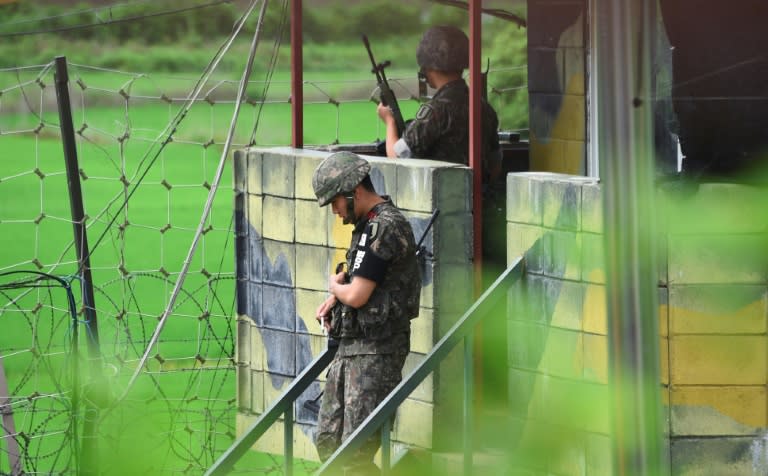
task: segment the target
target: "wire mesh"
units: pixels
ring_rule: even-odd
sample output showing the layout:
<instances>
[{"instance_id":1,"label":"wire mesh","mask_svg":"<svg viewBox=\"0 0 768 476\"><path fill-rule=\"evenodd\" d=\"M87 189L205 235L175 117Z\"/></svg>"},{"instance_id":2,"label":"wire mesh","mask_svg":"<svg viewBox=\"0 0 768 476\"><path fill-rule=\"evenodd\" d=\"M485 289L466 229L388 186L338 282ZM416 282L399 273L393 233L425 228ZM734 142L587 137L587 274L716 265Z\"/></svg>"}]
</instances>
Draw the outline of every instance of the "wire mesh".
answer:
<instances>
[{"instance_id":1,"label":"wire mesh","mask_svg":"<svg viewBox=\"0 0 768 476\"><path fill-rule=\"evenodd\" d=\"M80 383L74 383L71 368L73 322L64 297L47 288L33 286L2 289L0 319L5 330L0 337L0 357L9 383L5 414L11 409L15 430L4 424L0 441L0 473L10 473L11 438L18 445L24 473L77 473L79 447L73 415L90 419L89 412L72 407L75 387L86 403L100 410L96 421L101 470L111 472L197 472L211 464L235 437L236 397L234 355L234 263L232 198L225 192L217 196L184 286L138 385L118 407L112 407L135 368L168 301L199 220L221 152L236 94L237 81L212 77L181 120L175 121L198 79L128 72L70 63L70 88L85 212L100 338L100 379L94 380L81 364ZM67 277L77 270L51 64L0 70L0 146L5 153L0 164L0 271L8 284L14 282L8 273L29 270ZM375 81L367 78L305 81L305 144L369 143L384 133L375 112ZM233 148L251 145L283 145L290 142L290 89L288 80L250 81ZM412 116L419 105L416 80L394 77L390 80L406 117ZM283 470L279 458L271 457L245 466L267 474ZM232 190L232 170L228 169L219 190ZM79 306L75 318L86 336L88 329ZM507 92L491 87L491 99L502 100ZM314 463L298 461L298 465L310 472ZM90 359L83 346L79 360ZM77 307L82 304L76 282Z\"/></svg>"}]
</instances>

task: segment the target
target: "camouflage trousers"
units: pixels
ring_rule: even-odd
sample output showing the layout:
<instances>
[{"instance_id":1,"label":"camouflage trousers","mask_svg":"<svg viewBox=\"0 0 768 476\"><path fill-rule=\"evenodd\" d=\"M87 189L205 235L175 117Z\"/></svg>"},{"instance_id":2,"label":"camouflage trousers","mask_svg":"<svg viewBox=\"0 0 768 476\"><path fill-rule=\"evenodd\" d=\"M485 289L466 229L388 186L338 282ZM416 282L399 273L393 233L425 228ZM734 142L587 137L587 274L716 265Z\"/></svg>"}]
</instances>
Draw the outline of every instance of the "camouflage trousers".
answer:
<instances>
[{"instance_id":1,"label":"camouflage trousers","mask_svg":"<svg viewBox=\"0 0 768 476\"><path fill-rule=\"evenodd\" d=\"M315 442L321 462L327 460L338 448L401 381L403 367L406 355L401 353L374 355L336 356L329 366L319 417ZM380 443L380 432L376 432L370 439L347 460L344 469L344 475L358 475L379 474L378 469L372 461Z\"/></svg>"}]
</instances>

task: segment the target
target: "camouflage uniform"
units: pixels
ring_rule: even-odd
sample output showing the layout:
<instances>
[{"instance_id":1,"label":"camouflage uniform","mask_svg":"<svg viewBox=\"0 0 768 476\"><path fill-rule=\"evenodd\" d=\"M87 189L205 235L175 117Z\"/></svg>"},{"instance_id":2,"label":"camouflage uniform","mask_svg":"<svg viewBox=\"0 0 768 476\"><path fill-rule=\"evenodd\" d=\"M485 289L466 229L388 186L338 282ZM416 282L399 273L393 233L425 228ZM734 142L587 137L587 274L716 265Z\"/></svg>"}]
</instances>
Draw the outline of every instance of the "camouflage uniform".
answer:
<instances>
[{"instance_id":1,"label":"camouflage uniform","mask_svg":"<svg viewBox=\"0 0 768 476\"><path fill-rule=\"evenodd\" d=\"M359 308L340 313L344 315L337 353L329 368L319 415L316 443L319 456L324 462L340 446L397 385L402 377L402 369L410 347L410 320L418 315L421 281L416 256L415 242L410 223L385 195L385 201L377 205L356 223L346 258L350 278L361 276L377 283L366 304ZM345 464L345 474L376 474L378 470L373 463L373 457L381 442L377 432ZM336 169L328 172L336 175Z\"/></svg>"},{"instance_id":2,"label":"camouflage uniform","mask_svg":"<svg viewBox=\"0 0 768 476\"><path fill-rule=\"evenodd\" d=\"M441 86L428 102L421 105L414 120L409 123L402 135L393 146L396 156L403 158L421 158L445 161L469 166L469 138L470 106L469 88L461 76L462 71L468 67L469 51L469 42L464 32L454 26L435 26L426 31L417 48L416 57L422 76L429 70L455 74L457 78ZM491 171L500 169L502 156L498 135L499 122L496 112L487 101L482 100L481 109L482 136L481 143L483 198L483 262L503 269L506 265L506 248L505 185L504 180L491 180Z\"/></svg>"},{"instance_id":3,"label":"camouflage uniform","mask_svg":"<svg viewBox=\"0 0 768 476\"><path fill-rule=\"evenodd\" d=\"M451 82L440 88L428 102L421 105L414 120L409 123L404 132L402 139L410 150L409 156L451 162L469 166L469 89L464 80L460 79ZM482 125L483 129L482 144L483 170L488 172L500 159L500 149L498 137L498 119L494 109L484 100L482 106ZM483 183L488 183L487 177L484 177ZM399 156L403 151L396 148Z\"/></svg>"},{"instance_id":4,"label":"camouflage uniform","mask_svg":"<svg viewBox=\"0 0 768 476\"><path fill-rule=\"evenodd\" d=\"M402 137L394 147L399 156L424 158L451 162L469 166L469 90L464 80L459 79L446 84L435 93L431 100L420 107L414 120L407 125ZM496 113L488 103L483 100L482 107L482 129L483 211L483 263L492 267L491 273L499 273L506 265L506 226L505 203L506 196L504 180L497 180L491 184L490 175L492 168L500 166L501 154L497 131L498 121Z\"/></svg>"}]
</instances>

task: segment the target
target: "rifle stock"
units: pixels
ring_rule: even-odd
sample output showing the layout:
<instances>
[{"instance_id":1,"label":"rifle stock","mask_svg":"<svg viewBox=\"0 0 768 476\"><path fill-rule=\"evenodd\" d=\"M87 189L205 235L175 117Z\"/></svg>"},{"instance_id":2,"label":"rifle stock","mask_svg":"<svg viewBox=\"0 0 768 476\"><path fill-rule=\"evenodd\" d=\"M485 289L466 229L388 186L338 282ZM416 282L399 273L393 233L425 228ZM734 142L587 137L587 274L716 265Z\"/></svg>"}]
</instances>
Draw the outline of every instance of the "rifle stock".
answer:
<instances>
[{"instance_id":1,"label":"rifle stock","mask_svg":"<svg viewBox=\"0 0 768 476\"><path fill-rule=\"evenodd\" d=\"M376 77L380 93L380 99L381 103L390 108L394 117L398 137L401 137L405 127L405 123L395 95L388 83L385 72L385 68L391 64L388 60L382 63L376 63L368 39L366 35L362 35L362 39L366 49L372 65L372 72Z\"/></svg>"}]
</instances>

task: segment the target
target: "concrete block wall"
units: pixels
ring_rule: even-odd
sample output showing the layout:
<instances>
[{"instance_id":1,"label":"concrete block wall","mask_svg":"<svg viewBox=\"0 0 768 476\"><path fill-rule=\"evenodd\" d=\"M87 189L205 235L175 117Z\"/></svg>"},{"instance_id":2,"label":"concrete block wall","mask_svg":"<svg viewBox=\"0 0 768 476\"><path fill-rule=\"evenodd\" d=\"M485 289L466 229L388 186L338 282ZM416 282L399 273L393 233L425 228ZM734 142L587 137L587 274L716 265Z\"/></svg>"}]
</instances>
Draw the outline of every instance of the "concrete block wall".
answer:
<instances>
[{"instance_id":1,"label":"concrete block wall","mask_svg":"<svg viewBox=\"0 0 768 476\"><path fill-rule=\"evenodd\" d=\"M768 475L768 396L765 389L768 384L766 322L768 314L768 215L765 211L768 200L768 190L744 185L721 183L704 183L694 191L681 191L669 186L659 190L667 253L667 310L668 344L671 459L673 474L719 474Z\"/></svg>"},{"instance_id":2,"label":"concrete block wall","mask_svg":"<svg viewBox=\"0 0 768 476\"><path fill-rule=\"evenodd\" d=\"M547 172L528 172L507 175L507 259L525 255L526 273L522 286L512 287L508 301L508 338L509 388L512 418L510 431L514 465L545 474L569 475L610 474L611 456L607 412L607 336L602 248L602 220L599 185L595 179Z\"/></svg>"},{"instance_id":3,"label":"concrete block wall","mask_svg":"<svg viewBox=\"0 0 768 476\"><path fill-rule=\"evenodd\" d=\"M659 228L659 347L661 367L659 387L665 411L672 474L768 474L767 376L768 262L768 196L765 190L734 184L703 184L693 191L659 186L657 197ZM519 463L550 474L593 475L612 474L608 419L608 350L600 184L593 179L550 173L509 174L507 183L508 257L526 255L527 274L523 286L513 289L509 301L509 386L513 419L511 439Z\"/></svg>"},{"instance_id":4,"label":"concrete block wall","mask_svg":"<svg viewBox=\"0 0 768 476\"><path fill-rule=\"evenodd\" d=\"M337 262L343 261L352 230L333 215L329 207L319 209L311 185L311 177L316 167L329 153L287 148L251 148L234 153L237 260L238 332L237 338L238 435L283 392L295 376L326 348L326 340L314 318L315 309L327 297L327 281ZM417 238L422 234L434 208L440 208L440 214L423 245L435 254L424 265L420 316L412 321L411 353L406 362L404 376L408 374L469 306L472 292L471 170L454 164L422 160L391 160L375 157L364 157L372 163L372 180L378 192L390 195L407 216ZM447 400L451 390L448 383L460 380L461 367L446 365L424 382L401 407L392 437L395 443L430 448L443 420L435 403ZM317 455L313 444L316 416L302 407L305 400L315 398L321 391L325 376L324 372L296 403L295 414L294 446L297 457L316 461ZM255 446L256 450L282 454L282 424L277 424Z\"/></svg>"}]
</instances>

